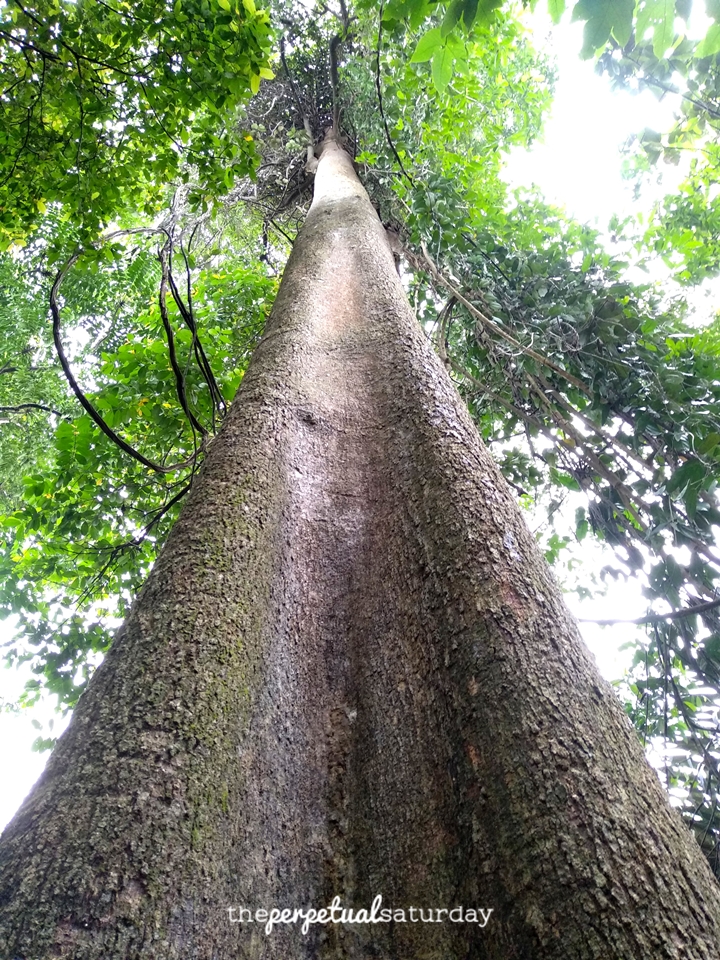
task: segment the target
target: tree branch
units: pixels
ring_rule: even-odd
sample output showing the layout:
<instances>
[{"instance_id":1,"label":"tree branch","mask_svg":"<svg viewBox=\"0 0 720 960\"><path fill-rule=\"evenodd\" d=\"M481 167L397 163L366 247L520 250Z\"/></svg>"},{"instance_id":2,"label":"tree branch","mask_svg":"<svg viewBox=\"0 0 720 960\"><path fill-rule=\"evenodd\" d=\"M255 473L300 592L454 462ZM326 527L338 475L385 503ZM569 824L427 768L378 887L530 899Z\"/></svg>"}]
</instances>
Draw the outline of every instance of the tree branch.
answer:
<instances>
[{"instance_id":1,"label":"tree branch","mask_svg":"<svg viewBox=\"0 0 720 960\"><path fill-rule=\"evenodd\" d=\"M64 419L72 420L70 416L55 409L42 404L29 402L11 406L0 406L0 413L9 413L32 409L49 413Z\"/></svg>"},{"instance_id":2,"label":"tree branch","mask_svg":"<svg viewBox=\"0 0 720 960\"><path fill-rule=\"evenodd\" d=\"M174 337L168 314L166 297L169 269L168 265L167 246L162 249L159 257L162 269L159 296L159 305L161 317L168 344L169 358L176 382L176 390L179 402L193 429L198 431L203 437L207 434L207 430L198 420L190 408L187 399L184 376L178 364L174 341Z\"/></svg>"},{"instance_id":3,"label":"tree branch","mask_svg":"<svg viewBox=\"0 0 720 960\"><path fill-rule=\"evenodd\" d=\"M50 307L53 319L53 338L58 357L65 376L73 392L83 408L106 436L118 447L134 459L155 472L165 474L190 466L195 462L195 457L170 466L163 466L148 459L137 451L111 429L82 391L73 374L63 348L61 337L61 320L57 299L60 287L67 273L81 255L78 251L57 274L50 293Z\"/></svg>"},{"instance_id":4,"label":"tree branch","mask_svg":"<svg viewBox=\"0 0 720 960\"><path fill-rule=\"evenodd\" d=\"M667 620L676 620L709 611L720 607L720 598L677 610L671 611L667 613L651 614L636 619L601 619L579 618L577 622L586 623L593 623L599 625L631 624L638 625L657 623Z\"/></svg>"},{"instance_id":5,"label":"tree branch","mask_svg":"<svg viewBox=\"0 0 720 960\"><path fill-rule=\"evenodd\" d=\"M339 80L337 56L337 51L339 46L342 42L342 38L339 34L332 37L329 48L330 64L330 74L332 91L333 113L333 118L332 125L335 136L339 138L340 134L340 127L339 86Z\"/></svg>"},{"instance_id":6,"label":"tree branch","mask_svg":"<svg viewBox=\"0 0 720 960\"><path fill-rule=\"evenodd\" d=\"M183 301L174 278L172 267L172 243L169 248L168 261L168 280L172 296L179 310L181 315L192 335L192 347L199 368L209 390L214 410L225 412L226 404L200 340L192 304L192 281L189 261L183 245L180 247L186 270L186 282L188 301L187 306Z\"/></svg>"},{"instance_id":7,"label":"tree branch","mask_svg":"<svg viewBox=\"0 0 720 960\"><path fill-rule=\"evenodd\" d=\"M441 311L438 318L438 325L436 342L438 354L441 360L446 367L450 364L447 349L447 342L450 322L452 317L452 312L457 301L455 297L451 296Z\"/></svg>"}]
</instances>

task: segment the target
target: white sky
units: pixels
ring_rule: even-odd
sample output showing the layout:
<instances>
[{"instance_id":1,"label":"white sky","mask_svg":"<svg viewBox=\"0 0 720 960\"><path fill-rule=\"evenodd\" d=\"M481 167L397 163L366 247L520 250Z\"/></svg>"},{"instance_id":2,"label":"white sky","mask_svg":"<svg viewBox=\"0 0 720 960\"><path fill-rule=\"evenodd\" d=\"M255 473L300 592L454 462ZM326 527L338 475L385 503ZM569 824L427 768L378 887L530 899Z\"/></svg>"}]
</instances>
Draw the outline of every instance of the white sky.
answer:
<instances>
[{"instance_id":1,"label":"white sky","mask_svg":"<svg viewBox=\"0 0 720 960\"><path fill-rule=\"evenodd\" d=\"M11 818L32 785L42 772L49 754L39 754L31 750L32 743L41 732L33 726L32 719L44 725L54 720L54 734L63 729L66 723L53 709L54 698L51 698L31 711L23 711L19 714L0 713L0 770L2 774L0 781L0 831ZM28 669L17 670L4 668L0 664L0 698L11 703L21 694L25 682L31 675ZM0 644L12 637L12 631L6 622L0 622ZM48 736L47 727L41 735Z\"/></svg>"},{"instance_id":2,"label":"white sky","mask_svg":"<svg viewBox=\"0 0 720 960\"><path fill-rule=\"evenodd\" d=\"M611 93L606 79L596 76L592 63L579 60L582 26L566 24L550 29L549 20L538 13L533 18L537 46L551 46L558 60L559 74L554 105L542 139L530 152L515 151L507 165L506 179L516 185L538 184L547 200L564 207L570 215L604 229L611 214L627 215L633 208L631 189L622 179L620 149L630 135L647 127L662 130L671 126L672 104L659 102L652 94ZM32 711L23 711L22 715L0 714L0 769L3 773L0 789L0 830L8 821L44 767L47 756L32 753L30 747L39 732L32 724L33 717L45 724L53 715L52 705L46 703ZM642 616L647 609L637 584L614 584L607 596L580 604L575 595L568 595L568 602L575 615L589 618ZM623 672L629 655L618 651L618 646L633 635L633 627L601 628L583 624L583 635L596 657L602 673L609 679L617 679ZM0 697L11 702L18 694L28 673L0 668ZM664 183L669 192L679 176L671 170ZM0 623L0 642L9 637L7 625ZM584 542L583 553L589 557L595 548ZM647 209L652 199L645 197L642 205ZM56 717L56 728L65 723Z\"/></svg>"},{"instance_id":3,"label":"white sky","mask_svg":"<svg viewBox=\"0 0 720 960\"><path fill-rule=\"evenodd\" d=\"M630 136L648 127L658 131L668 130L671 125L676 98L666 96L660 101L647 89L637 93L610 90L609 78L596 75L594 61L582 61L578 55L582 44L582 24L564 21L558 26L552 25L547 14L539 10L525 21L533 28L535 46L552 52L558 62L559 76L551 112L545 122L543 138L529 151L514 150L506 167L505 179L513 184L529 186L534 183L540 187L547 200L564 207L573 217L604 229L612 213L625 216L639 208L633 201L631 187L621 176L621 149ZM653 194L644 190L642 206L646 211L659 193L670 192L682 177L682 169L663 166L663 191Z\"/></svg>"}]
</instances>

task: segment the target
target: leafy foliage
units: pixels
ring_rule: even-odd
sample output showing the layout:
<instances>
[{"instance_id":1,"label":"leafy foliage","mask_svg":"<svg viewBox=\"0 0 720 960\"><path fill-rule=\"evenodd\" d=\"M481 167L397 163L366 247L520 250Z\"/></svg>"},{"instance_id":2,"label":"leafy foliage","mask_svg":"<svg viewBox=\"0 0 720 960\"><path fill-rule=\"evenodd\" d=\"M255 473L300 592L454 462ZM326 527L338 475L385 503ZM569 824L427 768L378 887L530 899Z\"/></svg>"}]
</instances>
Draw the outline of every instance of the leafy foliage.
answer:
<instances>
[{"instance_id":1,"label":"leafy foliage","mask_svg":"<svg viewBox=\"0 0 720 960\"><path fill-rule=\"evenodd\" d=\"M189 0L104 3L99 0L44 0L28 7L12 0L0 8L0 68L5 86L0 96L0 241L4 247L24 239L51 202L61 203L63 215L88 239L121 212L155 213L165 197L165 185L178 178L198 182L197 197L221 194L250 170L255 158L252 139L226 135L226 115L259 86L261 76L273 76L268 66L269 24L268 13L256 11L253 0Z\"/></svg>"},{"instance_id":2,"label":"leafy foliage","mask_svg":"<svg viewBox=\"0 0 720 960\"><path fill-rule=\"evenodd\" d=\"M696 285L720 275L720 207L717 196L717 179L716 144L712 150L708 148L704 162L694 164L691 174L674 195L668 195L657 207L652 218L643 232L639 246L660 255L678 283L685 285Z\"/></svg>"},{"instance_id":3,"label":"leafy foliage","mask_svg":"<svg viewBox=\"0 0 720 960\"><path fill-rule=\"evenodd\" d=\"M615 62L610 69L615 75L632 73L659 87L671 83L678 71L685 77L691 62L694 77L688 81L687 103L693 103L693 94L714 69L714 59L720 51L720 6L713 1L706 4L707 15L714 20L701 41L693 43L684 34L676 35L676 19L688 24L692 0L578 0L572 8L572 19L585 23L581 56L586 59L602 55L608 47ZM384 7L383 19L391 26L404 21L414 31L428 20L435 21L419 39L413 57L418 62L433 60L433 74L441 78L441 84L436 86L441 92L452 73L452 65L458 54L458 44L463 36L477 36L493 25L502 5L501 0L452 0L444 4L431 0L391 0ZM566 9L565 0L548 0L547 8L554 24L559 23ZM622 51L620 64L612 53ZM536 0L523 6L536 7Z\"/></svg>"}]
</instances>

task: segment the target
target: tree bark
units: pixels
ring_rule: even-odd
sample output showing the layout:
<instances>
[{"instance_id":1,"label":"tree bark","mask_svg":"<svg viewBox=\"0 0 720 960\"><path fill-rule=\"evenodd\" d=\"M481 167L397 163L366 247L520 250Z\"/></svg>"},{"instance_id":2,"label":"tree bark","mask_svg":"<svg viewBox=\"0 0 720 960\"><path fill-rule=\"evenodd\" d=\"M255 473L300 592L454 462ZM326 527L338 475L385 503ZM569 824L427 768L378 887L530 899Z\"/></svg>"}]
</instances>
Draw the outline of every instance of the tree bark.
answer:
<instances>
[{"instance_id":1,"label":"tree bark","mask_svg":"<svg viewBox=\"0 0 720 960\"><path fill-rule=\"evenodd\" d=\"M35 787L0 842L0 954L2 958L96 960L296 960L382 957L397 960L716 960L720 954L720 894L700 850L670 807L621 708L580 641L555 583L456 392L409 309L382 227L344 152L331 140L321 153L312 208L290 258L268 327L228 417L155 568ZM400 918L374 924L280 924L267 936L258 920L231 923L227 909L323 908L337 895L345 907L369 909L376 895ZM487 923L451 921L446 912L457 908L493 910Z\"/></svg>"}]
</instances>

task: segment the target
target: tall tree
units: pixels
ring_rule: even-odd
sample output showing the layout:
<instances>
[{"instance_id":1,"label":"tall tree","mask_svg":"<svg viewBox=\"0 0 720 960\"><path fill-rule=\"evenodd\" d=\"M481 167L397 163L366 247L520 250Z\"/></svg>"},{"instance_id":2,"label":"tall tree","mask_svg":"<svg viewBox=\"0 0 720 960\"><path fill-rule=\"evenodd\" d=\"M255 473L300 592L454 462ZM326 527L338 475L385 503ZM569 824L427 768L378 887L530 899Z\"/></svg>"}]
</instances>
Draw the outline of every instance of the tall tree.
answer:
<instances>
[{"instance_id":1,"label":"tall tree","mask_svg":"<svg viewBox=\"0 0 720 960\"><path fill-rule=\"evenodd\" d=\"M114 20L100 71L85 87L84 60L100 56L73 43L69 65L79 121L66 135L93 153L85 137L86 98L111 139L116 85L137 126L141 184L160 173L185 180L162 220L138 224L132 178L80 224L69 224L59 186L49 212L28 194L21 241L41 215L26 252L4 261L13 312L40 330L46 309L38 253L60 262L49 279L53 345L83 416L61 391L54 405L15 404L11 416L55 426L55 457L39 444L22 492L16 477L2 491L8 503L5 606L23 613L26 636L42 675L71 704L108 634L81 615L67 615L78 597L92 616L112 592L125 603L188 489L191 503L86 695L42 782L2 841L4 947L21 956L252 955L298 952L297 930L270 939L229 922L227 905L318 905L338 893L356 905L381 893L393 906L446 909L459 902L495 909L492 924L327 927L322 947L331 955L378 951L414 957L423 949L461 956L713 956L717 952L717 891L702 859L666 805L611 695L579 648L553 584L469 420L411 315L387 245L405 257L418 315L427 320L447 296L434 328L440 358L459 380L484 435L500 443L502 461L517 489L541 482L527 456L506 447L520 426L556 485L588 492L577 535L592 526L622 549L631 564L654 549L660 572L657 595L693 602L712 589L711 565L694 562L683 573L669 552L667 530L700 553L711 539L715 413L703 356L686 357L666 335L687 336L680 310L665 313L647 292L624 281L594 237L529 201L509 214L496 173L499 148L536 131L547 78L508 17L471 19L451 4L441 24L434 9L394 4L353 24L353 44L374 57L374 73L345 62L341 97L338 51L350 47L348 11L337 26L281 11L280 73L227 127L220 120L236 101L225 93L205 111L200 142L218 149L205 160L154 152L158 101L140 96L159 64L176 63L204 93L183 106L182 90L170 83L183 117L196 120L215 82L259 91L266 18L248 2L234 11L250 30L252 57L224 75L224 58L243 54L227 41L234 21L224 4L204 12L214 68L200 74L193 40L179 49L152 30L141 58L119 35L126 16ZM249 159L248 144L261 141L257 180L242 179L229 197L261 212L248 228L268 271L233 265L213 238L218 222L202 206L231 185L221 174L223 156ZM328 126L306 227L296 241L268 330L217 439L211 439L245 365L271 281L312 185L313 145ZM10 34L21 56L38 55L51 68L66 48L62 40L89 35L81 8L70 5L67 20L45 31L35 12ZM712 644L703 636L656 644L712 680ZM353 143L384 220L396 228L385 235L340 143ZM88 201L81 168L58 165L58 184ZM82 325L94 342L69 354L62 328ZM24 126L48 134L40 96L32 100ZM93 230L116 215L125 228L95 243ZM32 138L17 137L12 170L27 161ZM37 335L25 376L44 365L42 335ZM229 319L243 310L250 318L240 344ZM435 25L419 39L406 32L431 12ZM88 501L102 504L94 531L84 510ZM687 397L676 386L690 364L694 379ZM91 392L79 385L99 352ZM234 221L229 202L223 215L237 234L247 221ZM643 384L646 410L628 406ZM439 93L432 106L422 88L429 79ZM152 210L161 192L139 190ZM650 869L647 836L659 838ZM671 670L665 673L665 728Z\"/></svg>"},{"instance_id":2,"label":"tall tree","mask_svg":"<svg viewBox=\"0 0 720 960\"><path fill-rule=\"evenodd\" d=\"M4 955L23 958L220 957L419 955L556 958L716 956L720 943L720 893L699 849L669 807L617 702L584 651L550 574L443 369L416 324L397 275L390 245L345 152L331 134L322 145L311 210L288 264L267 331L166 548L29 799L4 835L0 852L0 944ZM334 897L368 906L378 893L395 909L471 907L494 911L488 924L395 920L387 925L323 925L304 938L295 925L267 937L258 925L230 923L227 907L322 907Z\"/></svg>"}]
</instances>

